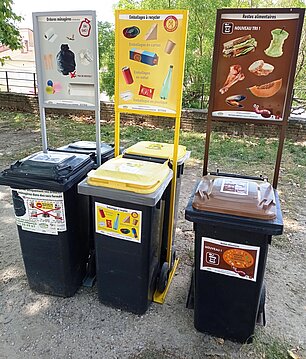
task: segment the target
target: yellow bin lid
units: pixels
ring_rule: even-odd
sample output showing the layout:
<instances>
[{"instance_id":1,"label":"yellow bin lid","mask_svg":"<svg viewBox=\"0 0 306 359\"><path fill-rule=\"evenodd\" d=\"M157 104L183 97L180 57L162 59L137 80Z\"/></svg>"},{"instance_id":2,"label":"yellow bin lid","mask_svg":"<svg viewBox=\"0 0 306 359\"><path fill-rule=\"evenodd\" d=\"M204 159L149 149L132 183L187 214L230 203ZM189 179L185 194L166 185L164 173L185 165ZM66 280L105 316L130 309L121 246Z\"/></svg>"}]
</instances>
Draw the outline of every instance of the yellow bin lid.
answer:
<instances>
[{"instance_id":1,"label":"yellow bin lid","mask_svg":"<svg viewBox=\"0 0 306 359\"><path fill-rule=\"evenodd\" d=\"M125 152L127 154L143 156L158 158L167 159L173 160L173 153L174 145L172 144L156 142L146 141L141 141L126 149ZM186 147L179 144L178 149L178 161L183 158L186 154Z\"/></svg>"},{"instance_id":2,"label":"yellow bin lid","mask_svg":"<svg viewBox=\"0 0 306 359\"><path fill-rule=\"evenodd\" d=\"M87 183L90 185L110 188L144 194L154 193L161 185L168 176L170 172L167 162L163 163L163 164L138 160L123 158L120 156L109 160L100 166L98 169L90 171L87 176Z\"/></svg>"}]
</instances>

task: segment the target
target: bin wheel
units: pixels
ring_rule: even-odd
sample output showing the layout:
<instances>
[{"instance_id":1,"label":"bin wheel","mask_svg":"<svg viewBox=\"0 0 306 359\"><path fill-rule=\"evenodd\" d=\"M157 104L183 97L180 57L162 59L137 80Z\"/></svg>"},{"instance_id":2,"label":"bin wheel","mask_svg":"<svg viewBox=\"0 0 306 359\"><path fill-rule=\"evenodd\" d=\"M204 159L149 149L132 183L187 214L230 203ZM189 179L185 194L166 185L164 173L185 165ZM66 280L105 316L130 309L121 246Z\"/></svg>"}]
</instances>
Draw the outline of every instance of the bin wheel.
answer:
<instances>
[{"instance_id":1,"label":"bin wheel","mask_svg":"<svg viewBox=\"0 0 306 359\"><path fill-rule=\"evenodd\" d=\"M265 307L266 295L266 287L264 282L262 288L261 292L257 316L257 324L260 324L264 326L266 325Z\"/></svg>"},{"instance_id":2,"label":"bin wheel","mask_svg":"<svg viewBox=\"0 0 306 359\"><path fill-rule=\"evenodd\" d=\"M176 259L176 248L173 244L172 248L171 257L171 262L170 269L171 271L173 267Z\"/></svg>"},{"instance_id":3,"label":"bin wheel","mask_svg":"<svg viewBox=\"0 0 306 359\"><path fill-rule=\"evenodd\" d=\"M166 287L168 282L169 270L169 266L167 262L164 262L161 269L159 277L157 283L157 291L161 293L164 292L164 291Z\"/></svg>"},{"instance_id":4,"label":"bin wheel","mask_svg":"<svg viewBox=\"0 0 306 359\"><path fill-rule=\"evenodd\" d=\"M262 288L261 292L259 306L258 313L263 313L265 308L266 294L266 287L264 282Z\"/></svg>"}]
</instances>

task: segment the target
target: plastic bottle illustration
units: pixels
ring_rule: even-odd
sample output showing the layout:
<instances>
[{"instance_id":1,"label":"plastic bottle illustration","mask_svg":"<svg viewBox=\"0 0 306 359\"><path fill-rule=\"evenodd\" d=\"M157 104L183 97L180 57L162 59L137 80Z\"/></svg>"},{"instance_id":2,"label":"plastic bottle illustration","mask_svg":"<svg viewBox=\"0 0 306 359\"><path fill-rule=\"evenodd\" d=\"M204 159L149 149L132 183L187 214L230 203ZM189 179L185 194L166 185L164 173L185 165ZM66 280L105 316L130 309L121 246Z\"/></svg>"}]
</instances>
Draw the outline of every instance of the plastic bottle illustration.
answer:
<instances>
[{"instance_id":1,"label":"plastic bottle illustration","mask_svg":"<svg viewBox=\"0 0 306 359\"><path fill-rule=\"evenodd\" d=\"M285 40L289 37L289 33L283 29L274 29L271 31L272 39L268 48L264 51L267 56L274 57L279 57L283 55L283 47Z\"/></svg>"},{"instance_id":2,"label":"plastic bottle illustration","mask_svg":"<svg viewBox=\"0 0 306 359\"><path fill-rule=\"evenodd\" d=\"M166 78L164 80L162 88L160 94L160 98L164 100L168 99L169 94L170 92L172 79L173 65L170 65Z\"/></svg>"},{"instance_id":3,"label":"plastic bottle illustration","mask_svg":"<svg viewBox=\"0 0 306 359\"><path fill-rule=\"evenodd\" d=\"M119 214L117 214L116 219L115 219L113 228L114 230L118 230L119 222Z\"/></svg>"}]
</instances>

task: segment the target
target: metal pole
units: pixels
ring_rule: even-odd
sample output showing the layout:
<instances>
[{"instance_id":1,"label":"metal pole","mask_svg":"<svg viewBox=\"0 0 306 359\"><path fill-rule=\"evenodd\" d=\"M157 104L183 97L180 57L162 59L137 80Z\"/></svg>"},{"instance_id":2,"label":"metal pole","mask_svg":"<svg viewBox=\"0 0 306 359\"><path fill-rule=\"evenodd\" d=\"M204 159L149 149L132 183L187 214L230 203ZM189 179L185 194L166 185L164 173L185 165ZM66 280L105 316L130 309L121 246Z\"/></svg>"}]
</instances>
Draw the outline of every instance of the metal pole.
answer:
<instances>
[{"instance_id":1,"label":"metal pole","mask_svg":"<svg viewBox=\"0 0 306 359\"><path fill-rule=\"evenodd\" d=\"M8 77L8 73L9 72L5 71L6 76L6 80L7 92L11 92L9 90L9 84L8 79L9 81Z\"/></svg>"},{"instance_id":2,"label":"metal pole","mask_svg":"<svg viewBox=\"0 0 306 359\"><path fill-rule=\"evenodd\" d=\"M96 12L94 11L92 15L93 22L95 25L93 30L94 30L93 36L97 39L96 40L93 45L94 47L94 58L96 65L95 72L96 70L95 87L95 113L96 133L96 147L97 161L97 165L100 166L101 164L101 139L100 116L100 95L99 76L99 72L98 49L98 26L96 16Z\"/></svg>"},{"instance_id":3,"label":"metal pole","mask_svg":"<svg viewBox=\"0 0 306 359\"><path fill-rule=\"evenodd\" d=\"M120 112L115 107L115 157L117 157L119 155L120 151ZM116 104L115 105L116 107Z\"/></svg>"},{"instance_id":4,"label":"metal pole","mask_svg":"<svg viewBox=\"0 0 306 359\"><path fill-rule=\"evenodd\" d=\"M277 189L278 182L280 169L282 156L284 143L286 134L287 124L288 123L283 123L280 130L279 138L279 142L275 167L273 181L273 188L276 189Z\"/></svg>"},{"instance_id":5,"label":"metal pole","mask_svg":"<svg viewBox=\"0 0 306 359\"><path fill-rule=\"evenodd\" d=\"M100 122L100 101L96 106L95 112L96 128L96 143L97 161L97 165L100 166L101 164L101 141Z\"/></svg>"},{"instance_id":6,"label":"metal pole","mask_svg":"<svg viewBox=\"0 0 306 359\"><path fill-rule=\"evenodd\" d=\"M34 88L34 94L37 95L36 82L36 75L37 74L33 73Z\"/></svg>"},{"instance_id":7,"label":"metal pole","mask_svg":"<svg viewBox=\"0 0 306 359\"><path fill-rule=\"evenodd\" d=\"M175 131L174 138L173 155L172 164L173 176L171 188L170 202L169 225L168 230L167 253L167 261L170 268L172 256L172 251L173 239L175 228L174 229L175 217L175 208L176 194L177 172L178 149L179 144L180 128L180 115L177 115L175 121Z\"/></svg>"},{"instance_id":8,"label":"metal pole","mask_svg":"<svg viewBox=\"0 0 306 359\"><path fill-rule=\"evenodd\" d=\"M203 172L203 176L207 175L208 171L208 165L209 151L211 132L211 122L212 122L208 114L207 120L206 135L205 142L204 161Z\"/></svg>"},{"instance_id":9,"label":"metal pole","mask_svg":"<svg viewBox=\"0 0 306 359\"><path fill-rule=\"evenodd\" d=\"M40 108L40 120L41 126L42 144L43 152L46 153L47 153L48 146L47 141L46 121L45 116L45 109L43 106L39 106Z\"/></svg>"}]
</instances>

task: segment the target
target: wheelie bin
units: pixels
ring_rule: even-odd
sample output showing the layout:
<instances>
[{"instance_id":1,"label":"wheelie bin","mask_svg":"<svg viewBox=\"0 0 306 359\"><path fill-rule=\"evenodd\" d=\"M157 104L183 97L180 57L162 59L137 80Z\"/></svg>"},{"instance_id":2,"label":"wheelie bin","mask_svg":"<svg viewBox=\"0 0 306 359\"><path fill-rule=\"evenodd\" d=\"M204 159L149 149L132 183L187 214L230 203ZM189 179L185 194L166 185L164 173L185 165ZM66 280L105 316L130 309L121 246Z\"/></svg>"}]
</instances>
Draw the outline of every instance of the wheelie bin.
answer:
<instances>
[{"instance_id":1,"label":"wheelie bin","mask_svg":"<svg viewBox=\"0 0 306 359\"><path fill-rule=\"evenodd\" d=\"M123 151L123 157L161 163L167 162L172 170L173 151L174 145L172 144L147 141L141 141ZM190 157L190 152L186 150L186 146L179 145L178 148L177 174L176 183L176 190L173 227L172 250L172 257L170 265L171 268L176 258L175 239L175 231L176 227L181 184L182 176L184 172L184 167L186 160ZM170 204L171 188L172 182L170 182L165 193L165 211L161 252L161 266L165 263L167 259L168 233L170 216ZM160 288L161 292L162 288Z\"/></svg>"},{"instance_id":2,"label":"wheelie bin","mask_svg":"<svg viewBox=\"0 0 306 359\"><path fill-rule=\"evenodd\" d=\"M82 181L78 187L79 192L92 197L93 209L96 256L97 282L99 299L102 303L138 314L144 314L152 300L156 285L159 278L161 241L163 224L164 200L163 195L172 177L172 172L166 163L161 164L117 157L106 162L96 170L89 172L87 179Z\"/></svg>"},{"instance_id":3,"label":"wheelie bin","mask_svg":"<svg viewBox=\"0 0 306 359\"><path fill-rule=\"evenodd\" d=\"M91 198L89 198L89 206L88 210L90 214L89 218L90 222L88 229L89 231L89 245L90 249L86 275L83 281L83 285L87 287L91 287L94 285L96 277L95 252L94 240L93 227L93 222L94 220L91 215L92 213L91 209L92 207ZM97 159L96 142L92 141L77 141L60 147L55 151L60 151L72 153L80 153L89 155L93 159L94 163L94 168L98 167ZM103 142L101 142L101 164L105 163L105 162L114 157L114 146Z\"/></svg>"},{"instance_id":4,"label":"wheelie bin","mask_svg":"<svg viewBox=\"0 0 306 359\"><path fill-rule=\"evenodd\" d=\"M0 174L0 184L10 186L12 190L12 196L24 264L30 288L38 292L48 294L66 297L72 296L80 286L85 275L89 249L88 236L89 216L88 205L88 198L77 194L77 185L93 167L93 161L88 155L48 151L47 153L39 152L16 162Z\"/></svg>"},{"instance_id":5,"label":"wheelie bin","mask_svg":"<svg viewBox=\"0 0 306 359\"><path fill-rule=\"evenodd\" d=\"M97 163L96 144L96 142L92 141L77 141L66 145L62 146L57 149L58 150L64 152L68 152L86 154L90 156L91 156L94 161L96 167ZM101 164L114 157L114 146L103 142L101 144Z\"/></svg>"},{"instance_id":6,"label":"wheelie bin","mask_svg":"<svg viewBox=\"0 0 306 359\"><path fill-rule=\"evenodd\" d=\"M216 336L240 342L248 342L252 340L258 316L264 311L265 288L263 282L269 244L273 235L281 235L283 230L283 223L278 195L271 185L265 181L229 176L208 176L203 177L202 181L195 187L185 211L185 218L193 223L195 233L194 270L194 276L191 290L194 297L194 324L196 329Z\"/></svg>"}]
</instances>

